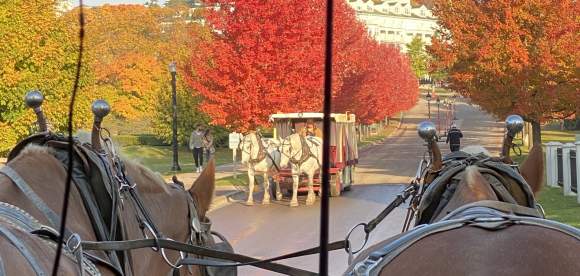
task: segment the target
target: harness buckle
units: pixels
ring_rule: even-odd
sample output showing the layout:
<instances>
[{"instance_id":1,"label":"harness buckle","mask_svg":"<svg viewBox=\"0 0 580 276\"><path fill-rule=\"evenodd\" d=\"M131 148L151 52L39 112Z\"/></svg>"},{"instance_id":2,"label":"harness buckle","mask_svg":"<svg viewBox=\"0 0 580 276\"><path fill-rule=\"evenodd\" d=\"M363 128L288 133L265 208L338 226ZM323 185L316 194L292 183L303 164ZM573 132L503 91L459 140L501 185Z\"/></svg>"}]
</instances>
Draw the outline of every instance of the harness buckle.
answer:
<instances>
[{"instance_id":1,"label":"harness buckle","mask_svg":"<svg viewBox=\"0 0 580 276\"><path fill-rule=\"evenodd\" d=\"M80 237L77 233L73 233L67 240L65 243L65 244L67 248L70 252L75 252L80 248L81 244L82 241Z\"/></svg>"}]
</instances>

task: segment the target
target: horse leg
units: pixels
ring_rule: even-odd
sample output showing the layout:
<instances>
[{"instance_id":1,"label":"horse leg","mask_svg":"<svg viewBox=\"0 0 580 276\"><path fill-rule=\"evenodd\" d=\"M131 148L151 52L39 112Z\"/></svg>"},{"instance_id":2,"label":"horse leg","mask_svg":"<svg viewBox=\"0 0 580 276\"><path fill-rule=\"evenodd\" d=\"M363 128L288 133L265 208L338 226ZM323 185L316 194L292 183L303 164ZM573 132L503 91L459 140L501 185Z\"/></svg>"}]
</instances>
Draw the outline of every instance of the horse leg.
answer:
<instances>
[{"instance_id":1,"label":"horse leg","mask_svg":"<svg viewBox=\"0 0 580 276\"><path fill-rule=\"evenodd\" d=\"M246 202L246 205L250 206L254 204L253 199L254 181L255 181L254 172L252 169L249 169L248 172L249 185L248 188L248 198Z\"/></svg>"},{"instance_id":2,"label":"horse leg","mask_svg":"<svg viewBox=\"0 0 580 276\"><path fill-rule=\"evenodd\" d=\"M296 174L293 170L293 177L292 175L293 181L293 191L292 198L290 202L290 206L293 207L298 206L297 194L299 185L299 175L297 171Z\"/></svg>"},{"instance_id":3,"label":"horse leg","mask_svg":"<svg viewBox=\"0 0 580 276\"><path fill-rule=\"evenodd\" d=\"M275 181L276 187L276 200L280 201L284 198L283 197L279 183L279 181Z\"/></svg>"},{"instance_id":4,"label":"horse leg","mask_svg":"<svg viewBox=\"0 0 580 276\"><path fill-rule=\"evenodd\" d=\"M270 204L270 184L267 171L263 175L264 181L263 179L264 193L262 204Z\"/></svg>"},{"instance_id":5,"label":"horse leg","mask_svg":"<svg viewBox=\"0 0 580 276\"><path fill-rule=\"evenodd\" d=\"M316 199L313 188L313 184L314 172L310 173L308 173L308 193L306 201L306 205L311 205L315 203Z\"/></svg>"}]
</instances>

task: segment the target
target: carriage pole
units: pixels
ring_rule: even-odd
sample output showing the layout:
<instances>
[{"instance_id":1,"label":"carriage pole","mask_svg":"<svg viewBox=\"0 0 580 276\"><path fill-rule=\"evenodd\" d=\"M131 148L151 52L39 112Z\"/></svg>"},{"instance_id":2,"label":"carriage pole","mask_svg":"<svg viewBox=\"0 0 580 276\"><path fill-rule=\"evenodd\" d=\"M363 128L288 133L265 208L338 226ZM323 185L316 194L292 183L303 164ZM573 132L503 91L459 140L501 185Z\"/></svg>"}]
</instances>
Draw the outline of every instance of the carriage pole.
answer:
<instances>
[{"instance_id":1,"label":"carriage pole","mask_svg":"<svg viewBox=\"0 0 580 276\"><path fill-rule=\"evenodd\" d=\"M320 243L319 268L319 274L323 276L328 275L328 240L329 222L329 199L330 187L329 183L330 147L330 128L331 120L330 116L331 110L332 72L332 64L333 10L334 0L328 0L326 10L326 30L325 53L324 95L323 140L322 184L321 205Z\"/></svg>"}]
</instances>

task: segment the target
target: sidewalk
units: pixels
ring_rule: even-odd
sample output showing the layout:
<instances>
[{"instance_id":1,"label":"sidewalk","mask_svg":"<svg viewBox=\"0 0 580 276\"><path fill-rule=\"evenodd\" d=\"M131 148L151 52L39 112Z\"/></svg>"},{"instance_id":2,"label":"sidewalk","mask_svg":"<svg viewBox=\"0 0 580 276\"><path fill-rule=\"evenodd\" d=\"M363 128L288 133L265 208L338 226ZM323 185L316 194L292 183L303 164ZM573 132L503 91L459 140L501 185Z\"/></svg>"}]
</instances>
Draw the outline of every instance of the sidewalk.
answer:
<instances>
[{"instance_id":1,"label":"sidewalk","mask_svg":"<svg viewBox=\"0 0 580 276\"><path fill-rule=\"evenodd\" d=\"M214 198L210 210L216 209L225 205L229 202L231 198L244 192L246 192L237 187L233 186L215 186ZM215 180L219 179L234 176L234 163L230 163L216 166L215 173ZM198 173L192 173L180 173L176 174L177 178L185 184L187 189L192 185L199 175ZM245 167L239 163L236 163L236 169L237 177L247 177ZM165 181L171 181L172 175L165 176Z\"/></svg>"}]
</instances>

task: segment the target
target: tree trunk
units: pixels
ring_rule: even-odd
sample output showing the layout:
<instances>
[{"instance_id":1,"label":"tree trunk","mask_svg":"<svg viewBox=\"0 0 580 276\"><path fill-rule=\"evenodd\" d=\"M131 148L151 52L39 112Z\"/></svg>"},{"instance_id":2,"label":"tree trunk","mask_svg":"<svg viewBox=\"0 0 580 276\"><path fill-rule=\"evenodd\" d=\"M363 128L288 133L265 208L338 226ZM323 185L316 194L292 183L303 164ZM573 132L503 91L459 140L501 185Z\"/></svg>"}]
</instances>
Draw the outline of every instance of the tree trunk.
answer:
<instances>
[{"instance_id":1,"label":"tree trunk","mask_svg":"<svg viewBox=\"0 0 580 276\"><path fill-rule=\"evenodd\" d=\"M537 121L531 121L532 129L532 141L531 145L532 147L536 145L541 145L541 126L539 122Z\"/></svg>"}]
</instances>

